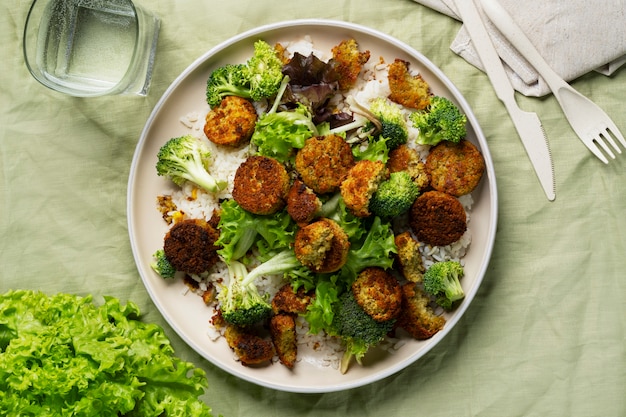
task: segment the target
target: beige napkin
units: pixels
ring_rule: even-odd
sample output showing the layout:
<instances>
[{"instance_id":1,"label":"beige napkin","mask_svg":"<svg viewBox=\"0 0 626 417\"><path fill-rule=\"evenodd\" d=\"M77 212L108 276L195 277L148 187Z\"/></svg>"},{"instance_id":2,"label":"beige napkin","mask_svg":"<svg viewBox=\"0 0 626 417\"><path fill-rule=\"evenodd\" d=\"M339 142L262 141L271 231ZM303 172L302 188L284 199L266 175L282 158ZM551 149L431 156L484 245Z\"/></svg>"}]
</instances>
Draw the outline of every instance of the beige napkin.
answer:
<instances>
[{"instance_id":1,"label":"beige napkin","mask_svg":"<svg viewBox=\"0 0 626 417\"><path fill-rule=\"evenodd\" d=\"M499 0L502 6L508 11L553 69L566 80L570 81L593 70L609 75L626 63L626 0L525 0ZM500 56L507 65L507 71L515 89L528 96L542 96L550 92L547 86L534 70L501 35L483 14L484 21ZM472 45L466 30L462 27L451 45L451 49L472 64L481 69L482 65ZM413 0L460 21L454 0Z\"/></svg>"}]
</instances>

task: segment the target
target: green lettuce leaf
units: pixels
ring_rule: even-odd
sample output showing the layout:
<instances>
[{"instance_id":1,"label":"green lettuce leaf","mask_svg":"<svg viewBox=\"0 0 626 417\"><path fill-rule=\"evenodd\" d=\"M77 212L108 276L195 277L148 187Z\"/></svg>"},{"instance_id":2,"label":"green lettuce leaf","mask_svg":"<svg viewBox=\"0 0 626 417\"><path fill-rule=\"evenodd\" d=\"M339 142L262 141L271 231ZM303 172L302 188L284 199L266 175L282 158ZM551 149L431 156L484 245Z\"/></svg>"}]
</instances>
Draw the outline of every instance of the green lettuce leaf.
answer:
<instances>
[{"instance_id":1,"label":"green lettuce leaf","mask_svg":"<svg viewBox=\"0 0 626 417\"><path fill-rule=\"evenodd\" d=\"M262 258L268 258L275 252L289 248L294 240L296 225L285 210L269 215L256 215L246 211L235 200L225 200L221 205L220 220L218 226L221 235L215 244L221 248L217 251L227 263L233 260L237 260L244 256L253 247L258 249Z\"/></svg>"},{"instance_id":2,"label":"green lettuce leaf","mask_svg":"<svg viewBox=\"0 0 626 417\"><path fill-rule=\"evenodd\" d=\"M204 371L176 357L169 341L160 326L139 321L140 310L131 301L123 306L117 298L105 297L104 304L96 307L91 296L81 297L62 293L50 296L40 292L17 290L0 295L0 400L0 415L41 416L71 415L76 416L108 415L113 416L212 416L210 408L198 399L208 385Z\"/></svg>"}]
</instances>

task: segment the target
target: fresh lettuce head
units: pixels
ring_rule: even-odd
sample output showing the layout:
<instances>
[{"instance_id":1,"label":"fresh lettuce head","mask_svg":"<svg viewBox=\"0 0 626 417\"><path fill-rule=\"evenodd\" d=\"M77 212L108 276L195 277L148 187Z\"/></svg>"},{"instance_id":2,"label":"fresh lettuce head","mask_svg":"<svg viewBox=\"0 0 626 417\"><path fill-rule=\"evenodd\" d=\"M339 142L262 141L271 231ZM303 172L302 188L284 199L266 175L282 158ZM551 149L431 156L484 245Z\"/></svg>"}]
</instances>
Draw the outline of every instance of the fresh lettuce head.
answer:
<instances>
[{"instance_id":1,"label":"fresh lettuce head","mask_svg":"<svg viewBox=\"0 0 626 417\"><path fill-rule=\"evenodd\" d=\"M96 415L115 416L212 416L211 409L199 400L208 384L203 370L177 358L162 328L156 325L139 321L139 308L131 302L123 306L118 299L106 297L102 306L95 306L91 296L81 297L62 293L50 296L40 292L21 290L0 294L0 415L48 416L57 415L88 416Z\"/></svg>"}]
</instances>

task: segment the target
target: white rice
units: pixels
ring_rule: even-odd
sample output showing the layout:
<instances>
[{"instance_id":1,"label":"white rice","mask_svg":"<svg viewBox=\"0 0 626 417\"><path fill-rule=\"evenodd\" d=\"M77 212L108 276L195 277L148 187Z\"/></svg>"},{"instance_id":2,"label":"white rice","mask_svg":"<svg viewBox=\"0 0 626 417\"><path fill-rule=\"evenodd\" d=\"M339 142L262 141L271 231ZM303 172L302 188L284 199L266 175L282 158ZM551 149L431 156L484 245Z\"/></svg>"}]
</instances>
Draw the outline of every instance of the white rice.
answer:
<instances>
[{"instance_id":1,"label":"white rice","mask_svg":"<svg viewBox=\"0 0 626 417\"><path fill-rule=\"evenodd\" d=\"M248 147L237 149L218 147L206 138L203 129L207 107L184 115L180 119L181 124L193 135L205 143L211 150L213 158L210 172L214 177L228 182L227 188L214 196L188 183L172 193L172 200L176 204L178 211L184 213L183 218L197 218L210 219L220 200L231 198L235 173L240 164L250 153ZM301 317L297 317L298 350L298 362L305 362L318 367L327 367L339 369L343 348L340 340L321 334L309 334L308 323ZM362 81L347 95L352 95L362 106L369 107L369 101L376 97L387 97L390 92L387 80L387 64L374 60L364 67ZM426 269L436 262L451 260L463 262L463 258L471 242L471 232L469 228L459 241L444 247L421 245L420 249ZM210 283L214 283L218 293L222 285L228 286L228 271L225 263L220 263L211 273L204 276L193 277L198 283L200 293L206 290ZM305 56L313 52L318 58L327 61L330 57L330 51L321 51L314 48L311 40L308 36L299 41L282 43L291 54L298 52ZM263 277L257 284L260 293L272 296L285 283L280 276ZM408 145L417 151L423 160L427 155L431 147L416 144L417 131L408 121L409 135ZM378 347L392 353L399 349L407 342L403 339L386 338ZM207 330L207 337L219 344L224 330L210 326ZM466 211L469 220L473 200L470 194L459 198ZM345 108L339 95L333 103L341 109ZM406 110L407 121L410 111ZM263 105L256 110L262 111ZM209 308L216 309L217 305Z\"/></svg>"}]
</instances>

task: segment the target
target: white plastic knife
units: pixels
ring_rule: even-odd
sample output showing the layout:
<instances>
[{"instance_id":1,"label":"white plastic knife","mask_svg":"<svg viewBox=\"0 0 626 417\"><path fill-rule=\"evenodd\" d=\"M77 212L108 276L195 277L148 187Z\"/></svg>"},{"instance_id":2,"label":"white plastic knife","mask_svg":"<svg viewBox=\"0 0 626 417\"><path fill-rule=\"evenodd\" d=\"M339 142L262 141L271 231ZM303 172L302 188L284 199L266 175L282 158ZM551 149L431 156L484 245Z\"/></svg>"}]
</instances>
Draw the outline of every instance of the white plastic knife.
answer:
<instances>
[{"instance_id":1,"label":"white plastic knife","mask_svg":"<svg viewBox=\"0 0 626 417\"><path fill-rule=\"evenodd\" d=\"M552 201L556 198L553 162L544 130L536 113L522 111L515 100L515 91L506 73L502 62L493 45L474 0L455 0L460 17L469 34L478 55L498 97L504 104L512 120L535 171L541 185L548 199Z\"/></svg>"}]
</instances>

